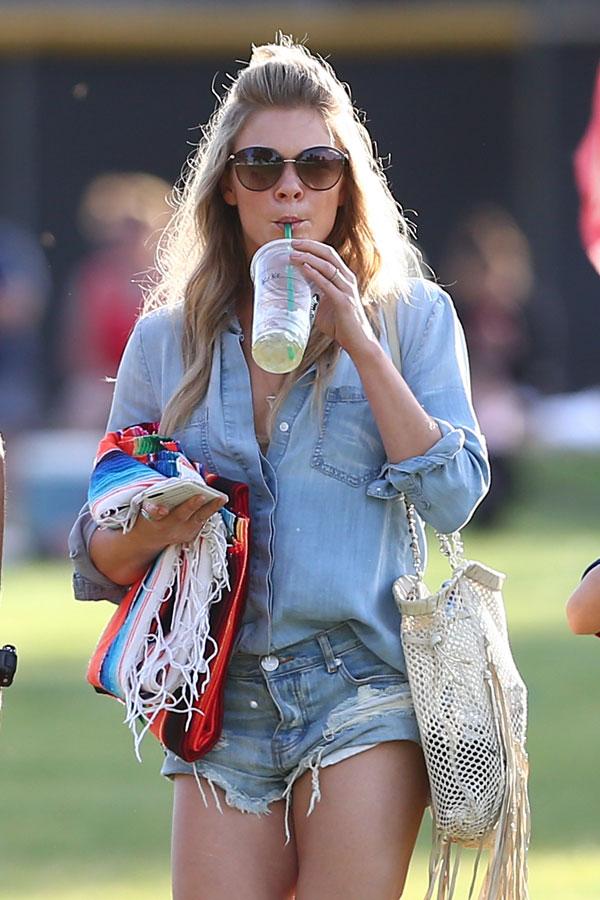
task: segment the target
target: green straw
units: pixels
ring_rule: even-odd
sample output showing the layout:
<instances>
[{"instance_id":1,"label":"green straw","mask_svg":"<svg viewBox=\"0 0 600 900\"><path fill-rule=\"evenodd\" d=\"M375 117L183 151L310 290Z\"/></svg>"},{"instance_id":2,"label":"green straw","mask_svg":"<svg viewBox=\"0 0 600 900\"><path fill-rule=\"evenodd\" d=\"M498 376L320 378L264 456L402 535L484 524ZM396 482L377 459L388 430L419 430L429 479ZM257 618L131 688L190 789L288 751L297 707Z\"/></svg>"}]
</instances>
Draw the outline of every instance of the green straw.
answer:
<instances>
[{"instance_id":1,"label":"green straw","mask_svg":"<svg viewBox=\"0 0 600 900\"><path fill-rule=\"evenodd\" d=\"M294 298L293 267L289 264L286 271L287 277L287 290L288 310L293 311L295 307ZM284 235L285 239L291 240L293 235L292 232L292 223L284 223ZM288 344L288 356L290 360L293 360L295 355L293 347Z\"/></svg>"}]
</instances>

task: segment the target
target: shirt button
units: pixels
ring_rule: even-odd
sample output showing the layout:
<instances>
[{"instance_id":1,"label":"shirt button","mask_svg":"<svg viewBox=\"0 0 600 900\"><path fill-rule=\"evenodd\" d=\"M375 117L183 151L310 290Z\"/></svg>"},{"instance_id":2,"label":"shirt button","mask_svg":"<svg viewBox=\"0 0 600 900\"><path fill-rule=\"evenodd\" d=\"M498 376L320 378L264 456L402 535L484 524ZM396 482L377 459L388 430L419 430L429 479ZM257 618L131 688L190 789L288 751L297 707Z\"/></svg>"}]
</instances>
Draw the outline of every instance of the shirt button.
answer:
<instances>
[{"instance_id":1,"label":"shirt button","mask_svg":"<svg viewBox=\"0 0 600 900\"><path fill-rule=\"evenodd\" d=\"M251 700L249 703L249 704L252 709L257 709L259 704L258 703L256 700Z\"/></svg>"},{"instance_id":2,"label":"shirt button","mask_svg":"<svg viewBox=\"0 0 600 900\"><path fill-rule=\"evenodd\" d=\"M288 432L289 428L289 423L285 421L284 421L280 423L279 428L281 432Z\"/></svg>"},{"instance_id":3,"label":"shirt button","mask_svg":"<svg viewBox=\"0 0 600 900\"><path fill-rule=\"evenodd\" d=\"M272 655L268 655L260 658L260 664L264 671L269 672L273 672L277 670L279 666L279 660L276 656Z\"/></svg>"}]
</instances>

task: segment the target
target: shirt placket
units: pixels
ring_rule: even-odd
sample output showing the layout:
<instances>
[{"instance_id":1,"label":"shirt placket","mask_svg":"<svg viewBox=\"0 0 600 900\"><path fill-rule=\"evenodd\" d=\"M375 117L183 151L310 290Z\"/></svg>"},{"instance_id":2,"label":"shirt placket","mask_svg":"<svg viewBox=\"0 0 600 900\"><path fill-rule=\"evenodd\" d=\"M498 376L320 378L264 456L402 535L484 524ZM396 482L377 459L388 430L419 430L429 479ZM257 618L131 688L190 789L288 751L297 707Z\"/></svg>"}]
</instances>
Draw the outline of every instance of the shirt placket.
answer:
<instances>
[{"instance_id":1,"label":"shirt placket","mask_svg":"<svg viewBox=\"0 0 600 900\"><path fill-rule=\"evenodd\" d=\"M243 334L237 328L222 334L221 381L221 402L225 442L244 471L251 493L252 527L255 534L254 549L250 562L249 587L254 598L264 598L264 613L266 628L264 647L266 653L272 650L272 621L273 601L272 578L274 538L274 516L277 499L277 469L289 445L295 419L307 395L310 372L306 373L290 392L278 414L266 456L262 454L255 436L250 376L241 345Z\"/></svg>"}]
</instances>

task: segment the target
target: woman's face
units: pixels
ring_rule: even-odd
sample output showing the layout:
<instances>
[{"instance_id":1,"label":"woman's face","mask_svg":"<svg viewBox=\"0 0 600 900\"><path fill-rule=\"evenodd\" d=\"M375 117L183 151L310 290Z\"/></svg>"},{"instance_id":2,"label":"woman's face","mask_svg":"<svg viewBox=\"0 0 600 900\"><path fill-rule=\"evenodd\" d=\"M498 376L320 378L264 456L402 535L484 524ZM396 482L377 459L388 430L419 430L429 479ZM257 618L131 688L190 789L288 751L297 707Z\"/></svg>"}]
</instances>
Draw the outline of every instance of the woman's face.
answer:
<instances>
[{"instance_id":1,"label":"woman's face","mask_svg":"<svg viewBox=\"0 0 600 900\"><path fill-rule=\"evenodd\" d=\"M311 239L324 242L332 231L338 208L343 203L345 194L344 177L330 190L316 191L305 186L299 178L293 165L286 163L282 176L274 186L263 191L252 191L243 187L233 169L229 168L222 180L221 189L226 203L237 208L242 229L248 259L266 242L283 237L285 221L292 223L294 237ZM286 159L294 158L304 149L319 146L336 146L332 134L318 111L302 107L286 109L280 108L260 110L251 115L236 137L232 152L253 146L269 147L277 151Z\"/></svg>"}]
</instances>

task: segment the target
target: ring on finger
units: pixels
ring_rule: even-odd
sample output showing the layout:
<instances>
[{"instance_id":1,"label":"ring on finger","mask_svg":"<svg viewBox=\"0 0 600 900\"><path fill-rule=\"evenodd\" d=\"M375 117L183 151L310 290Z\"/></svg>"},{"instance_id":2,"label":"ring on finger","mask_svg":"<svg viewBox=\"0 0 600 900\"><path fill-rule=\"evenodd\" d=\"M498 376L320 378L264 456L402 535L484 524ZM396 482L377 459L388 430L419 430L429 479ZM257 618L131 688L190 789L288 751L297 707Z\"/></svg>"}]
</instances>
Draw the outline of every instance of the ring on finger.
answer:
<instances>
[{"instance_id":1,"label":"ring on finger","mask_svg":"<svg viewBox=\"0 0 600 900\"><path fill-rule=\"evenodd\" d=\"M335 283L336 278L341 275L340 271L338 267L334 267L335 271L330 280L331 280L332 283Z\"/></svg>"}]
</instances>

